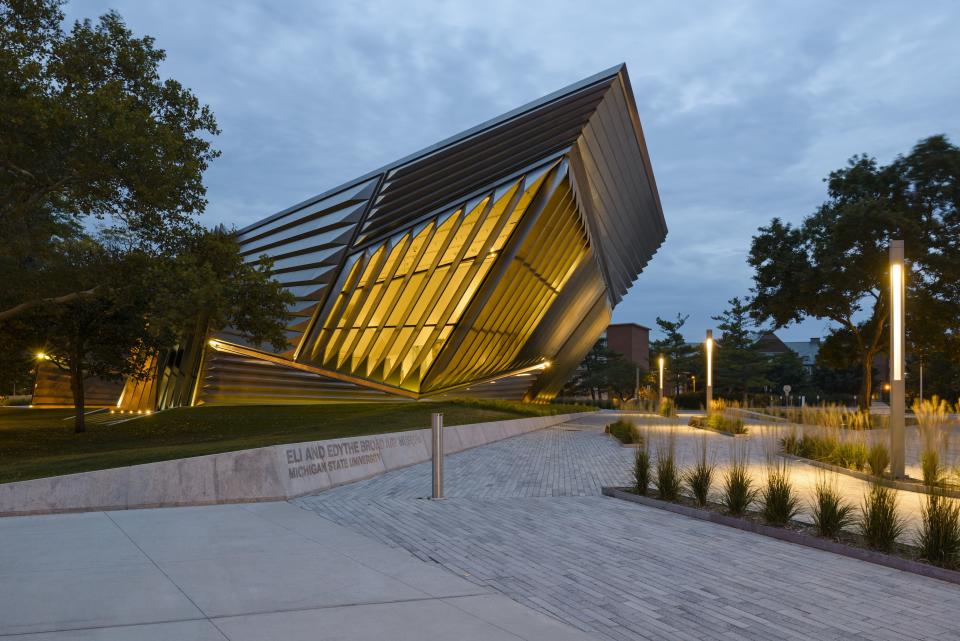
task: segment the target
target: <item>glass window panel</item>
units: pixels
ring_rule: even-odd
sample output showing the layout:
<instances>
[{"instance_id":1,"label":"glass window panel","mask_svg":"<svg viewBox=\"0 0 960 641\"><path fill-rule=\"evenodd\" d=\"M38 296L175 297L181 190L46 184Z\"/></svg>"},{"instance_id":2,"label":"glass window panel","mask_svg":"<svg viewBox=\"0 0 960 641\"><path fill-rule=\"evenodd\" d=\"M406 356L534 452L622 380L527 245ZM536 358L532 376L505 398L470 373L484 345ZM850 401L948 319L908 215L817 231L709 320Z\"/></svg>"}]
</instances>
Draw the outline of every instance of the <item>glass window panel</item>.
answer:
<instances>
[{"instance_id":1,"label":"glass window panel","mask_svg":"<svg viewBox=\"0 0 960 641\"><path fill-rule=\"evenodd\" d=\"M437 315L443 312L445 304L441 298L431 304L434 297L442 294L456 287L453 281L445 284L445 280L451 268L450 266L440 266L430 276L420 297L420 301L419 305L430 306L429 309L422 310L417 316L422 317L425 313L427 317L426 323L435 324L437 321Z\"/></svg>"},{"instance_id":2,"label":"glass window panel","mask_svg":"<svg viewBox=\"0 0 960 641\"><path fill-rule=\"evenodd\" d=\"M462 283L474 261L466 261L459 264L454 271L449 283L446 284L440 294L440 298L434 306L429 312L427 322L434 325L439 323L450 315L451 311L450 307L452 300Z\"/></svg>"},{"instance_id":3,"label":"glass window panel","mask_svg":"<svg viewBox=\"0 0 960 641\"><path fill-rule=\"evenodd\" d=\"M407 286L402 289L402 292L398 287L397 298L388 309L388 324L392 326L398 326L411 319L403 318L409 311L413 316L417 316L425 310L417 309L417 304L423 305L419 300L414 300L419 286L428 275L422 272L410 276Z\"/></svg>"},{"instance_id":4,"label":"glass window panel","mask_svg":"<svg viewBox=\"0 0 960 641\"><path fill-rule=\"evenodd\" d=\"M480 219L480 213L476 210L474 210L464 217L463 222L444 254L441 260L442 264L448 264L454 260L471 234L474 227Z\"/></svg>"}]
</instances>

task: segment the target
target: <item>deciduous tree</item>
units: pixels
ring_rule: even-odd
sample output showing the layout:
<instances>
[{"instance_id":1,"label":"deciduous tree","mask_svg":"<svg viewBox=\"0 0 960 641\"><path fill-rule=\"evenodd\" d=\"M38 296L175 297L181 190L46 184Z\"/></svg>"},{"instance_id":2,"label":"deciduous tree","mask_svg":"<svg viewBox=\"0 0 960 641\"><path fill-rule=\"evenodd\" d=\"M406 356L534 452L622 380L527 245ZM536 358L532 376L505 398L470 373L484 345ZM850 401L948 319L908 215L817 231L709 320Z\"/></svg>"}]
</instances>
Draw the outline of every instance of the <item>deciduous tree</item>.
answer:
<instances>
[{"instance_id":1,"label":"deciduous tree","mask_svg":"<svg viewBox=\"0 0 960 641\"><path fill-rule=\"evenodd\" d=\"M77 21L67 32L63 28L62 2L55 0L20 0L0 3L0 230L0 281L0 321L10 319L40 304L65 304L96 293L97 284L79 290L73 283L47 280L44 265L57 241L93 224L121 229L141 247L155 252L172 251L196 224L195 217L206 205L202 174L217 153L209 138L219 132L213 115L192 92L173 79L161 79L158 68L166 55L149 36L136 38L116 12L108 12L96 21Z\"/></svg>"},{"instance_id":2,"label":"deciduous tree","mask_svg":"<svg viewBox=\"0 0 960 641\"><path fill-rule=\"evenodd\" d=\"M888 293L888 248L890 239L904 239L909 263L907 310L908 341L915 347L931 350L957 336L960 326L960 150L941 135L921 140L908 155L898 157L888 165L880 165L875 159L862 155L853 157L845 167L831 173L827 180L828 200L796 227L776 217L754 237L748 261L755 271L753 309L756 319L782 327L809 317L834 321L837 330L826 341L847 340L862 370L861 407L868 408L872 385L872 361L887 345Z\"/></svg>"},{"instance_id":3,"label":"deciduous tree","mask_svg":"<svg viewBox=\"0 0 960 641\"><path fill-rule=\"evenodd\" d=\"M76 409L75 430L83 432L84 378L92 375L106 378L148 376L145 365L153 354L176 343L179 337L205 320L215 327L230 325L256 342L265 340L286 348L283 326L290 297L269 275L269 260L245 262L229 231L203 229L196 220L207 204L202 172L218 154L209 139L219 132L213 115L188 88L158 72L165 55L150 36L135 37L115 11L65 28L59 0L20 0L0 3L0 230L0 323L1 355L22 360L32 346L70 374Z\"/></svg>"}]
</instances>

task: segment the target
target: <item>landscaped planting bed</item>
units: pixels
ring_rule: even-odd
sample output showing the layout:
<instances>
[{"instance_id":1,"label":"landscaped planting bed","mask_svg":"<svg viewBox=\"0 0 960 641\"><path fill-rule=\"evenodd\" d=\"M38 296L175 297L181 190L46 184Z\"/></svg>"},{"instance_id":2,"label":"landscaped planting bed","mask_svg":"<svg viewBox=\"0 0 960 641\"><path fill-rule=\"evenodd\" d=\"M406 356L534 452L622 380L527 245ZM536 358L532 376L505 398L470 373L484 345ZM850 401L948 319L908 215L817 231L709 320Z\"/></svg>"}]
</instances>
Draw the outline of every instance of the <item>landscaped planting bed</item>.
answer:
<instances>
[{"instance_id":1,"label":"landscaped planting bed","mask_svg":"<svg viewBox=\"0 0 960 641\"><path fill-rule=\"evenodd\" d=\"M754 478L749 467L749 441L732 441L730 463L721 470L709 453L706 437L700 442L694 466L681 470L675 458L675 436L657 441L655 450L648 441L638 446L634 463L633 486L626 488L604 488L605 494L745 530L960 584L960 501L933 489L922 505L920 528L910 540L905 535L905 521L900 512L895 491L880 484L873 484L857 506L846 501L839 490L835 476L822 475L810 496L801 497L793 485L789 461L774 456L768 459L767 468L762 478ZM812 522L805 522L797 517L806 512Z\"/></svg>"},{"instance_id":2,"label":"landscaped planting bed","mask_svg":"<svg viewBox=\"0 0 960 641\"><path fill-rule=\"evenodd\" d=\"M715 413L705 417L692 417L689 422L690 427L707 430L730 436L746 435L749 431L741 419L724 415L720 413Z\"/></svg>"},{"instance_id":3,"label":"landscaped planting bed","mask_svg":"<svg viewBox=\"0 0 960 641\"><path fill-rule=\"evenodd\" d=\"M837 405L828 404L819 406L789 407L766 407L765 414L794 423L806 425L853 430L865 430L885 428L889 426L889 416L873 414L868 412Z\"/></svg>"},{"instance_id":4,"label":"landscaped planting bed","mask_svg":"<svg viewBox=\"0 0 960 641\"><path fill-rule=\"evenodd\" d=\"M950 438L952 406L936 397L930 400L914 402L913 410L920 441L920 464L922 479L903 478L891 479L888 474L890 454L884 442L869 438L865 433L825 426L803 426L780 438L782 454L807 460L815 465L901 490L925 493L933 492L960 498L960 466L946 464Z\"/></svg>"},{"instance_id":5,"label":"landscaped planting bed","mask_svg":"<svg viewBox=\"0 0 960 641\"><path fill-rule=\"evenodd\" d=\"M622 419L618 420L605 426L605 433L610 434L624 445L633 445L641 442L642 437L636 425L630 421Z\"/></svg>"},{"instance_id":6,"label":"landscaped planting bed","mask_svg":"<svg viewBox=\"0 0 960 641\"><path fill-rule=\"evenodd\" d=\"M793 520L787 528L767 525L755 512L741 518L724 513L722 506L712 503L706 508L697 507L692 500L683 497L680 502L669 502L655 497L638 495L628 488L604 487L602 491L604 495L637 503L694 518L707 521L793 543L838 554L888 567L950 582L960 585L960 572L950 569L933 565L916 559L916 546L898 544L898 554L889 554L864 547L855 533L845 533L844 537L830 538L816 536L814 526Z\"/></svg>"}]
</instances>

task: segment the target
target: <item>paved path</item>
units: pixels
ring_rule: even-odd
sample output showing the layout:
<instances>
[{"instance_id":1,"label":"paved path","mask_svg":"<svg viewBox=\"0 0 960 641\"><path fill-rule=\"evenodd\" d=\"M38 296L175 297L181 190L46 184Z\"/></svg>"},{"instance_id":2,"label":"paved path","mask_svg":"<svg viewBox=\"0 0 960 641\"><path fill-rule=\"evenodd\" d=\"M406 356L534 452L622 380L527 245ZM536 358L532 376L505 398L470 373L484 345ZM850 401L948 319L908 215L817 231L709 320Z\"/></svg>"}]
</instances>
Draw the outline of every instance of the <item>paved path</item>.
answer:
<instances>
[{"instance_id":1,"label":"paved path","mask_svg":"<svg viewBox=\"0 0 960 641\"><path fill-rule=\"evenodd\" d=\"M285 502L8 518L0 518L0 639L23 641L302 641L322 639L379 641L437 639L518 641L583 641L589 637L482 585L462 579L433 563L428 564L399 549L381 544Z\"/></svg>"},{"instance_id":2,"label":"paved path","mask_svg":"<svg viewBox=\"0 0 960 641\"><path fill-rule=\"evenodd\" d=\"M332 521L443 566L479 586L491 588L598 637L614 639L960 639L960 587L598 495L600 486L626 483L632 453L597 431L609 419L598 416L447 457L447 501L423 500L430 493L430 468L420 465L295 501ZM677 426L678 451L689 460L703 433ZM707 437L719 460L724 457L732 440L726 436ZM751 444L755 457L763 458L760 436ZM653 428L653 438L662 438L670 428ZM807 478L805 469L796 469L796 476Z\"/></svg>"}]
</instances>

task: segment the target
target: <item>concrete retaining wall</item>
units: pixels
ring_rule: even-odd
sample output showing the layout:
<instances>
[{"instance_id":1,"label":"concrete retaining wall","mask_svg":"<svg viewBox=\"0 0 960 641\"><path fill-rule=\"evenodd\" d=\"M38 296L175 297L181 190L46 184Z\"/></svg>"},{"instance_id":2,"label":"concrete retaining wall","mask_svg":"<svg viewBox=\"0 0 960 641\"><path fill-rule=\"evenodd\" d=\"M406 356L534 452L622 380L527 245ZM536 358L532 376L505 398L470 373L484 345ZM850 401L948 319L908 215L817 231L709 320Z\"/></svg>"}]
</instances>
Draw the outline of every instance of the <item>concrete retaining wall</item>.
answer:
<instances>
[{"instance_id":1,"label":"concrete retaining wall","mask_svg":"<svg viewBox=\"0 0 960 641\"><path fill-rule=\"evenodd\" d=\"M4 484L0 484L0 516L260 501L292 498L378 475L391 470L430 460L432 453L431 430L425 429L377 435L288 444ZM448 454L563 423L584 414L565 414L449 427L444 430L444 450Z\"/></svg>"}]
</instances>

